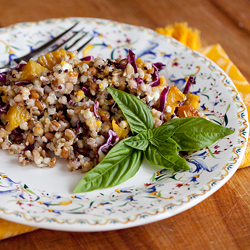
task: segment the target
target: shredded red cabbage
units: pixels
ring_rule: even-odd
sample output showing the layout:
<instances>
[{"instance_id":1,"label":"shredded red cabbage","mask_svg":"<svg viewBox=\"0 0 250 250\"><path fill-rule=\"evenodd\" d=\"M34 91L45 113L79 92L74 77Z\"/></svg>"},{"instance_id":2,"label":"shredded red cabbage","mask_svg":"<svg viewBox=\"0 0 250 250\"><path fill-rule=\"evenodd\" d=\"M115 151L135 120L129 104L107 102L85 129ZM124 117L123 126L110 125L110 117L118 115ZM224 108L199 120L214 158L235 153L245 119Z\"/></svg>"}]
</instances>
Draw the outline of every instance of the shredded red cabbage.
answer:
<instances>
[{"instance_id":1,"label":"shredded red cabbage","mask_svg":"<svg viewBox=\"0 0 250 250\"><path fill-rule=\"evenodd\" d=\"M165 107L167 97L169 90L169 86L166 87L166 89L165 87L161 93L160 98L160 105L158 110L161 112L163 112Z\"/></svg>"},{"instance_id":2,"label":"shredded red cabbage","mask_svg":"<svg viewBox=\"0 0 250 250\"><path fill-rule=\"evenodd\" d=\"M80 59L82 61L91 61L95 58L92 56L87 56Z\"/></svg>"},{"instance_id":3,"label":"shredded red cabbage","mask_svg":"<svg viewBox=\"0 0 250 250\"><path fill-rule=\"evenodd\" d=\"M138 85L140 85L145 82L140 78L138 78L140 77L136 78L136 81Z\"/></svg>"},{"instance_id":4,"label":"shredded red cabbage","mask_svg":"<svg viewBox=\"0 0 250 250\"><path fill-rule=\"evenodd\" d=\"M25 146L25 149L24 147L23 151L27 151L28 150L33 151L34 147L35 147L34 144L29 145Z\"/></svg>"},{"instance_id":5,"label":"shredded red cabbage","mask_svg":"<svg viewBox=\"0 0 250 250\"><path fill-rule=\"evenodd\" d=\"M19 85L21 86L26 85L32 83L31 81L19 81L14 84Z\"/></svg>"},{"instance_id":6,"label":"shredded red cabbage","mask_svg":"<svg viewBox=\"0 0 250 250\"><path fill-rule=\"evenodd\" d=\"M93 106L93 111L96 118L100 120L101 118L99 114L98 115L97 110L99 106L99 102L98 101L94 103Z\"/></svg>"},{"instance_id":7,"label":"shredded red cabbage","mask_svg":"<svg viewBox=\"0 0 250 250\"><path fill-rule=\"evenodd\" d=\"M0 114L6 113L9 107L9 104L7 104L3 106L0 106Z\"/></svg>"},{"instance_id":8,"label":"shredded red cabbage","mask_svg":"<svg viewBox=\"0 0 250 250\"><path fill-rule=\"evenodd\" d=\"M76 138L79 134L80 124L80 120L77 120L76 125L77 125Z\"/></svg>"},{"instance_id":9,"label":"shredded red cabbage","mask_svg":"<svg viewBox=\"0 0 250 250\"><path fill-rule=\"evenodd\" d=\"M153 63L152 66L155 70L153 74L153 80L150 84L151 87L154 87L159 85L160 83L160 81L158 71L164 69L165 65L159 62L155 63Z\"/></svg>"},{"instance_id":10,"label":"shredded red cabbage","mask_svg":"<svg viewBox=\"0 0 250 250\"><path fill-rule=\"evenodd\" d=\"M133 50L129 50L128 57L127 56L128 63L130 63L134 69L134 72L137 73L138 73L138 71L135 59L135 54L131 51Z\"/></svg>"},{"instance_id":11,"label":"shredded red cabbage","mask_svg":"<svg viewBox=\"0 0 250 250\"><path fill-rule=\"evenodd\" d=\"M183 94L187 94L189 91L192 84L196 84L196 77L194 76L190 76L187 82L183 91Z\"/></svg>"},{"instance_id":12,"label":"shredded red cabbage","mask_svg":"<svg viewBox=\"0 0 250 250\"><path fill-rule=\"evenodd\" d=\"M82 89L83 93L84 91L85 96L88 96L89 98L90 94L90 90L88 88L84 87Z\"/></svg>"},{"instance_id":13,"label":"shredded red cabbage","mask_svg":"<svg viewBox=\"0 0 250 250\"><path fill-rule=\"evenodd\" d=\"M0 73L0 80L1 82L5 82L6 80L6 75L4 73Z\"/></svg>"},{"instance_id":14,"label":"shredded red cabbage","mask_svg":"<svg viewBox=\"0 0 250 250\"><path fill-rule=\"evenodd\" d=\"M169 90L169 86L166 87L166 89L165 87L161 93L160 98L160 106L158 110L163 113L161 115L160 118L162 122L163 120L164 110L166 103L167 98Z\"/></svg>"},{"instance_id":15,"label":"shredded red cabbage","mask_svg":"<svg viewBox=\"0 0 250 250\"><path fill-rule=\"evenodd\" d=\"M119 139L119 138L116 132L112 130L109 130L108 133L108 138L106 142L101 146L100 146L98 150L99 160L100 161L105 157L105 153L106 155L110 149L118 143Z\"/></svg>"},{"instance_id":16,"label":"shredded red cabbage","mask_svg":"<svg viewBox=\"0 0 250 250\"><path fill-rule=\"evenodd\" d=\"M118 69L123 69L123 71L126 67L126 65L122 65L118 63L114 63L114 66Z\"/></svg>"}]
</instances>

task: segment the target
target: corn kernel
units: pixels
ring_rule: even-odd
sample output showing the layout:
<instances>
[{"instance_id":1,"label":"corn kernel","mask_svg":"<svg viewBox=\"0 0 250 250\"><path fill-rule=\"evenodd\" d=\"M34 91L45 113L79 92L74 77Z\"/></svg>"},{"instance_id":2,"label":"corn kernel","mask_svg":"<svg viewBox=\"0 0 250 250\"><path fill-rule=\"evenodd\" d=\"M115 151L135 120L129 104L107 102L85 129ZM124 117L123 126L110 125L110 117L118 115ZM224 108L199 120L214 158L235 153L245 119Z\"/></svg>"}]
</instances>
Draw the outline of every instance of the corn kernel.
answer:
<instances>
[{"instance_id":1,"label":"corn kernel","mask_svg":"<svg viewBox=\"0 0 250 250\"><path fill-rule=\"evenodd\" d=\"M80 89L77 93L76 100L76 102L80 102L84 97L85 99L85 95L83 91L81 90Z\"/></svg>"},{"instance_id":2,"label":"corn kernel","mask_svg":"<svg viewBox=\"0 0 250 250\"><path fill-rule=\"evenodd\" d=\"M101 127L102 123L102 122L98 120L97 122L96 120L96 123L97 127Z\"/></svg>"},{"instance_id":3,"label":"corn kernel","mask_svg":"<svg viewBox=\"0 0 250 250\"><path fill-rule=\"evenodd\" d=\"M103 89L103 85L102 82L99 86L100 89Z\"/></svg>"},{"instance_id":4,"label":"corn kernel","mask_svg":"<svg viewBox=\"0 0 250 250\"><path fill-rule=\"evenodd\" d=\"M143 60L141 58L137 58L136 61L137 64L142 65L143 65Z\"/></svg>"}]
</instances>

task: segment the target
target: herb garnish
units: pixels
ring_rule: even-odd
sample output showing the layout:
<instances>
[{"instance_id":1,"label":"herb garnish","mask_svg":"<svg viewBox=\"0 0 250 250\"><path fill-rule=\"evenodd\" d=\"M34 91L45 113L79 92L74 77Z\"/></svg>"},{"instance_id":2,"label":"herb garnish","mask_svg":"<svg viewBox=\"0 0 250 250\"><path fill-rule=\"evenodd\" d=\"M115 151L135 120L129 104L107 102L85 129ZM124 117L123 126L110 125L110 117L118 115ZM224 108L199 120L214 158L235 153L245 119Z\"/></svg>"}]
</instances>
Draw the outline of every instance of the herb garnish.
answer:
<instances>
[{"instance_id":1,"label":"herb garnish","mask_svg":"<svg viewBox=\"0 0 250 250\"><path fill-rule=\"evenodd\" d=\"M101 188L106 188L115 186L125 181L134 176L139 169L141 165L144 155L148 162L152 164L176 171L182 171L190 169L185 159L179 156L177 151L187 151L192 152L209 146L218 140L235 132L228 128L216 124L204 118L198 117L190 117L175 119L169 121L154 129L153 128L153 118L150 108L142 101L133 95L127 93L113 88L108 87L107 89L120 108L128 122L134 136L129 137L121 141L112 148L101 162L86 174L75 188L74 192L86 192Z\"/></svg>"}]
</instances>

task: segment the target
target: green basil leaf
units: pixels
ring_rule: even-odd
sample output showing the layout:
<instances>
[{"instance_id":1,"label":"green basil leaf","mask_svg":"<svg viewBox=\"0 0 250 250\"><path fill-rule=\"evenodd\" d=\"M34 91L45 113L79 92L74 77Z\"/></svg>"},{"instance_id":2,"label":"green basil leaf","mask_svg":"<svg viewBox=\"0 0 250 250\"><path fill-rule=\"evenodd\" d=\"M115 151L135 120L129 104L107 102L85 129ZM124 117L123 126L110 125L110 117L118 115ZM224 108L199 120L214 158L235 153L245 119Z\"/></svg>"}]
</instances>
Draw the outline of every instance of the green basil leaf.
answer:
<instances>
[{"instance_id":1,"label":"green basil leaf","mask_svg":"<svg viewBox=\"0 0 250 250\"><path fill-rule=\"evenodd\" d=\"M173 124L167 124L170 122L167 122L156 128L152 130L153 134L153 138L158 141L160 142L165 141L174 134L175 130L177 129L179 125Z\"/></svg>"},{"instance_id":2,"label":"green basil leaf","mask_svg":"<svg viewBox=\"0 0 250 250\"><path fill-rule=\"evenodd\" d=\"M235 132L230 129L214 123L204 118L200 117L184 117L186 118L173 119L162 125L154 130L153 129L154 138L160 142L168 136L170 136L177 144L177 151L194 151L210 146L218 140Z\"/></svg>"},{"instance_id":3,"label":"green basil leaf","mask_svg":"<svg viewBox=\"0 0 250 250\"><path fill-rule=\"evenodd\" d=\"M145 151L149 143L148 139L151 139L153 136L152 130L147 130L140 133L135 136L131 137L127 140L124 143L128 146L132 147L132 148Z\"/></svg>"},{"instance_id":4,"label":"green basil leaf","mask_svg":"<svg viewBox=\"0 0 250 250\"><path fill-rule=\"evenodd\" d=\"M149 141L151 144L157 147L160 147L160 144L161 142L154 138L151 138ZM166 138L165 142L167 140Z\"/></svg>"},{"instance_id":5,"label":"green basil leaf","mask_svg":"<svg viewBox=\"0 0 250 250\"><path fill-rule=\"evenodd\" d=\"M133 134L136 133L136 134L148 129L152 129L153 127L153 119L151 111L149 107L142 101L135 96L119 90L110 87L106 87L111 95L122 111L129 124L131 130Z\"/></svg>"},{"instance_id":6,"label":"green basil leaf","mask_svg":"<svg viewBox=\"0 0 250 250\"><path fill-rule=\"evenodd\" d=\"M114 146L108 153L102 161L85 175L74 190L75 193L84 192L88 192L96 189L112 187L117 185L125 181L134 176L139 169L141 165L143 159L143 155L141 151L136 150L124 144L126 138Z\"/></svg>"},{"instance_id":7,"label":"green basil leaf","mask_svg":"<svg viewBox=\"0 0 250 250\"><path fill-rule=\"evenodd\" d=\"M190 169L185 159L184 159L177 154L176 149L177 151L177 146L174 140L170 138L168 138L166 142L161 142L160 147L157 147L150 143L144 154L148 162L154 165L157 165L163 167L167 169L172 169L175 171L188 170Z\"/></svg>"}]
</instances>

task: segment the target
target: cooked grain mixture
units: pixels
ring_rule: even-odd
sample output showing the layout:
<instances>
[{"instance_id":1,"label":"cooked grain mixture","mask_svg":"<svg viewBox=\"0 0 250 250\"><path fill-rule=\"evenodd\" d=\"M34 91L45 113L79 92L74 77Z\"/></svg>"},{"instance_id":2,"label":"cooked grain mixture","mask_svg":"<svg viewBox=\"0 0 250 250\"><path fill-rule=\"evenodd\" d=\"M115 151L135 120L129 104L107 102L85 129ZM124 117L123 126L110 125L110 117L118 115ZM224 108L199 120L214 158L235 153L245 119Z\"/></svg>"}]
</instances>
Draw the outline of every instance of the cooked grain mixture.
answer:
<instances>
[{"instance_id":1,"label":"cooked grain mixture","mask_svg":"<svg viewBox=\"0 0 250 250\"><path fill-rule=\"evenodd\" d=\"M199 97L190 93L188 89L190 84L194 83L194 77L190 78L183 93L174 86L169 88L164 77L158 76L158 71L165 67L160 63L154 63L143 61L139 58L135 60L133 52L129 51L128 57L121 60L104 60L99 57L94 58L90 57L79 59L74 52L69 52L62 49L40 57L37 62L31 60L27 63L21 63L15 68L6 74L0 74L0 117L1 121L0 130L0 144L2 149L9 150L10 154L18 154L18 160L24 166L32 161L39 167L54 167L58 157L64 158L70 171L80 169L85 172L91 169L100 162L110 148L120 140L130 135L129 124L105 87L110 86L137 96L151 108L154 121L154 128L175 117L194 116L202 116L198 110L199 106Z\"/></svg>"}]
</instances>

